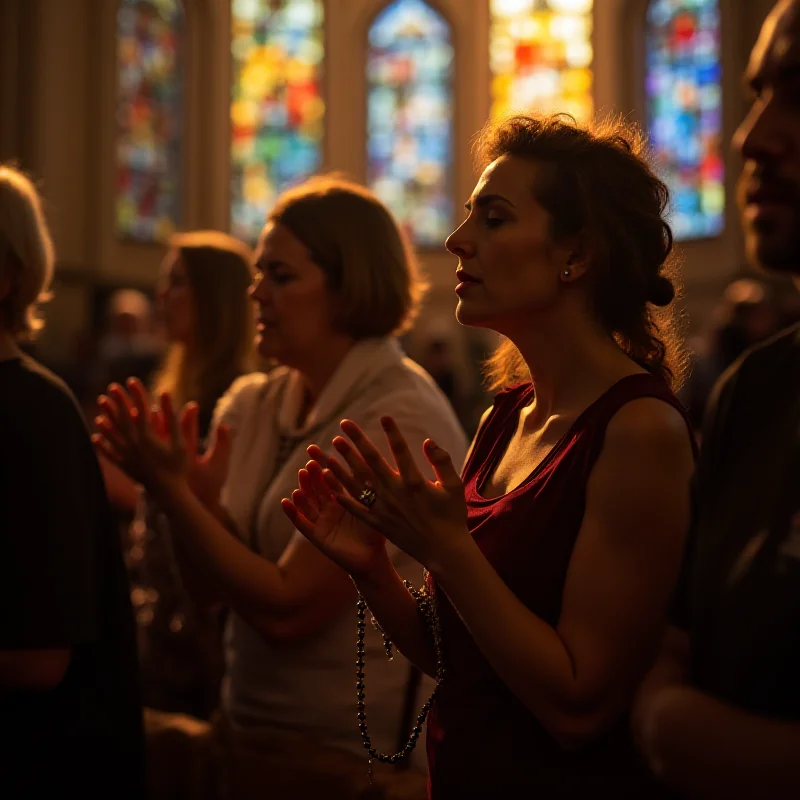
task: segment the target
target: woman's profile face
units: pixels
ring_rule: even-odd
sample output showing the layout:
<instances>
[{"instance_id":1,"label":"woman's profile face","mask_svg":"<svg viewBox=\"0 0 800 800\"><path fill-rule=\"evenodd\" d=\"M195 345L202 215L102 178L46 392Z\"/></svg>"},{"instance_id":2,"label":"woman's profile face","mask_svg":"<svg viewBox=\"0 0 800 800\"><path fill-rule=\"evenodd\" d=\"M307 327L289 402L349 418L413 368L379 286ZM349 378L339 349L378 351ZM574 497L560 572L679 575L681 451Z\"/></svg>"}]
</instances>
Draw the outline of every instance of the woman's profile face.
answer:
<instances>
[{"instance_id":1,"label":"woman's profile face","mask_svg":"<svg viewBox=\"0 0 800 800\"><path fill-rule=\"evenodd\" d=\"M263 232L256 258L256 276L249 293L256 305L256 346L261 356L292 367L306 363L309 357L323 350L328 341L337 333L333 323L336 296L328 287L326 274L313 260L306 246L286 227L277 223L268 223Z\"/></svg>"},{"instance_id":2,"label":"woman's profile face","mask_svg":"<svg viewBox=\"0 0 800 800\"><path fill-rule=\"evenodd\" d=\"M532 189L539 176L539 167L535 162L512 156L501 156L485 169L466 205L468 217L448 239L445 247L459 259L456 291L458 296L457 317L462 324L490 328L507 335L520 326L530 326L536 316L551 309L560 296L563 286L560 275L568 260L567 248L555 246L550 237L550 216L535 198Z\"/></svg>"},{"instance_id":3,"label":"woman's profile face","mask_svg":"<svg viewBox=\"0 0 800 800\"><path fill-rule=\"evenodd\" d=\"M195 304L194 295L185 266L177 250L171 250L166 256L162 265L162 271L158 286L157 295L158 308L164 324L169 341L191 346L194 337L195 325Z\"/></svg>"}]
</instances>

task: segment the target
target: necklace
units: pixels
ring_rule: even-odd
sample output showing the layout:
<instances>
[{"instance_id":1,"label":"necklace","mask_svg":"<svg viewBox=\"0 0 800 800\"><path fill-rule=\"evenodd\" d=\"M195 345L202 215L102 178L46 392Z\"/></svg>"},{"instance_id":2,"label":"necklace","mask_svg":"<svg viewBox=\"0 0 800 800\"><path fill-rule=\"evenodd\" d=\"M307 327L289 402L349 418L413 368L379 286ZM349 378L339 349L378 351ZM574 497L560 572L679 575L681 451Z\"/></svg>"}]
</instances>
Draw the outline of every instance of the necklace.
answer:
<instances>
[{"instance_id":1,"label":"necklace","mask_svg":"<svg viewBox=\"0 0 800 800\"><path fill-rule=\"evenodd\" d=\"M373 745L368 728L366 714L365 676L364 672L365 660L365 636L367 604L359 592L357 604L357 660L356 664L357 714L358 725L365 748L369 754L368 773L371 784L373 759L383 763L394 764L410 756L415 747L428 713L434 702L445 673L437 599L435 589L427 590L428 573L425 569L423 587L417 591L407 580L403 584L416 601L419 613L431 638L436 658L436 684L429 698L423 705L405 744L398 752L389 754L379 752ZM388 660L392 661L392 643L387 635L373 619L373 623L382 634Z\"/></svg>"}]
</instances>

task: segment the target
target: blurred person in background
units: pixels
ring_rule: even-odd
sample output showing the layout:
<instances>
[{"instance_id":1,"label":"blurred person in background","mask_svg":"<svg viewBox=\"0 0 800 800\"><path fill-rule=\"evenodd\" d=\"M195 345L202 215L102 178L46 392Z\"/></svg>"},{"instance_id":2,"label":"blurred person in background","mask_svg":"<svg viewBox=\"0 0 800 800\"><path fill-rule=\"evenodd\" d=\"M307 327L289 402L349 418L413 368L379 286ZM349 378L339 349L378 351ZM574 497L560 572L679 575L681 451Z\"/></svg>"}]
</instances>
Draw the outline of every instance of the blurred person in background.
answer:
<instances>
[{"instance_id":1,"label":"blurred person in background","mask_svg":"<svg viewBox=\"0 0 800 800\"><path fill-rule=\"evenodd\" d=\"M158 311L169 346L161 365L156 367L152 384L154 394L169 393L180 406L192 400L198 407L196 432L191 433L202 456L216 403L236 379L253 371L255 322L247 291L253 276L253 253L244 243L218 231L197 231L173 236L156 290ZM174 550L181 545L170 533L168 522L153 500L108 459L102 458L109 492L118 507L135 515L127 530L127 558L139 635L139 646L145 705L152 708L189 714L207 720L218 704L222 670L221 609L196 604L184 586Z\"/></svg>"},{"instance_id":2,"label":"blurred person in background","mask_svg":"<svg viewBox=\"0 0 800 800\"><path fill-rule=\"evenodd\" d=\"M284 194L271 212L260 239L251 294L258 316L256 343L259 354L282 365L268 374L239 379L219 404L208 459L195 459L192 431L198 414L196 405L185 407L179 428L169 393L162 396L162 414L148 424L149 399L136 381L125 391L115 386L104 401L103 446L143 485L166 514L182 554L187 586L230 609L226 627L226 667L220 711L209 725L189 716L148 714L148 754L153 797L342 799L420 797L425 792L425 774L376 766L373 786L368 780L362 739L356 726L355 591L350 577L301 536L282 512L280 500L295 489L297 472L309 460L305 448L319 437L333 437L343 416L351 416L376 435L381 413L392 412L417 446L433 435L461 461L466 453L466 438L443 392L420 366L404 356L396 337L410 327L425 287L408 244L387 208L369 190L335 177L316 178ZM383 638L370 627L364 642L373 665L370 692L373 737L388 749L413 726L404 709L413 706L417 677L401 655L389 663ZM399 573L418 581L420 566L396 549L389 555Z\"/></svg>"},{"instance_id":3,"label":"blurred person in background","mask_svg":"<svg viewBox=\"0 0 800 800\"><path fill-rule=\"evenodd\" d=\"M97 348L94 381L95 387L104 387L114 382L120 382L131 376L136 376L146 382L150 380L161 359L163 350L161 341L156 332L152 302L141 290L127 288L115 290L106 303L106 329L99 341Z\"/></svg>"},{"instance_id":4,"label":"blurred person in background","mask_svg":"<svg viewBox=\"0 0 800 800\"><path fill-rule=\"evenodd\" d=\"M143 744L134 630L127 582L118 539L96 457L78 403L62 381L21 351L18 343L43 327L36 310L53 277L54 250L37 191L29 179L16 169L0 166L0 548L0 717L4 729L0 749L0 793L5 798L53 797L60 793L77 798L144 798Z\"/></svg>"}]
</instances>

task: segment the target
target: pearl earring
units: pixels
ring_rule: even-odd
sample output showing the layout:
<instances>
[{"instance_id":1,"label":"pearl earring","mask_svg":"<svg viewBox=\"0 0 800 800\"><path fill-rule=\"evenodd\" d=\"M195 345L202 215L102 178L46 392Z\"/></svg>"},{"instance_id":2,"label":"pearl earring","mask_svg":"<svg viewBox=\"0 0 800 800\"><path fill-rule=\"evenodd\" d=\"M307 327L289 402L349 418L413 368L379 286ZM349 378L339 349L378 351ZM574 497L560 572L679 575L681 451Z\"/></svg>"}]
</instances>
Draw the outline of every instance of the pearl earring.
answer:
<instances>
[{"instance_id":1,"label":"pearl earring","mask_svg":"<svg viewBox=\"0 0 800 800\"><path fill-rule=\"evenodd\" d=\"M565 269L562 274L564 278L569 278L571 275L571 270L567 269Z\"/></svg>"}]
</instances>

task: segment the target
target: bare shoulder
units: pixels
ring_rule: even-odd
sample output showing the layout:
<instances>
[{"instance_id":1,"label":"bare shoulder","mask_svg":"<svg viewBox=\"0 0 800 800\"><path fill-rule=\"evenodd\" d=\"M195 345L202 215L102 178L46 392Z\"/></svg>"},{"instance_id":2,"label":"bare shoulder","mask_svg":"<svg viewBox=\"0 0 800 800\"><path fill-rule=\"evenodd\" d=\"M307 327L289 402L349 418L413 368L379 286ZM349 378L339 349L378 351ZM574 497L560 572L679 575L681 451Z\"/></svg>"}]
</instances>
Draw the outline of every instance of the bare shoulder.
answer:
<instances>
[{"instance_id":1,"label":"bare shoulder","mask_svg":"<svg viewBox=\"0 0 800 800\"><path fill-rule=\"evenodd\" d=\"M657 398L641 398L629 402L619 410L608 424L604 444L587 486L587 507L597 518L614 521L603 526L606 535L628 546L632 542L680 542L688 524L690 479L694 469L694 456L691 437L686 421L676 408ZM647 537L641 537L641 526L646 522L649 533Z\"/></svg>"},{"instance_id":2,"label":"bare shoulder","mask_svg":"<svg viewBox=\"0 0 800 800\"><path fill-rule=\"evenodd\" d=\"M662 400L652 397L634 399L622 406L609 422L606 432L606 449L637 450L644 448L657 448L661 451L692 453L691 436L686 420L677 408Z\"/></svg>"}]
</instances>

